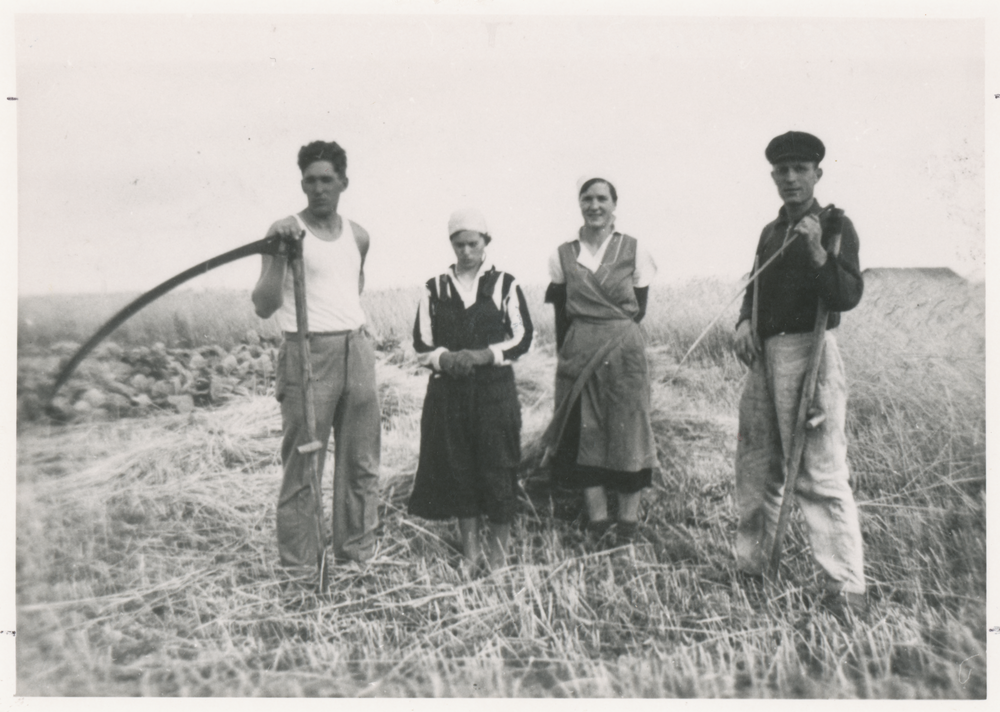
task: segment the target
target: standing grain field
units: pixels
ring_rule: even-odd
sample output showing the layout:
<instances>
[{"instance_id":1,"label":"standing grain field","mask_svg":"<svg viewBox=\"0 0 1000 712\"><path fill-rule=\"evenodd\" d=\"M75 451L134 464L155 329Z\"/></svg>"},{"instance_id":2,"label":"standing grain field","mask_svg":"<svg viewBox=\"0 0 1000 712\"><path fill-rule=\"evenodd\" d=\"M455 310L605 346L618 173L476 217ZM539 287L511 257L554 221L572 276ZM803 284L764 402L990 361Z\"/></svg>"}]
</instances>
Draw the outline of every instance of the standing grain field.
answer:
<instances>
[{"instance_id":1,"label":"standing grain field","mask_svg":"<svg viewBox=\"0 0 1000 712\"><path fill-rule=\"evenodd\" d=\"M590 548L581 532L581 501L551 488L539 464L538 438L552 409L554 367L551 316L536 288L527 293L538 328L537 347L515 367L524 415L521 512L514 530L516 564L474 580L461 573L452 525L411 519L404 509L417 459L420 411L426 379L408 346L418 290L379 292L365 296L380 351L378 373L383 414L383 476L379 553L367 565L334 567L328 596L316 595L312 573L278 568L274 529L274 501L280 479L280 413L267 385L178 413L153 406L130 418L78 414L69 424L55 424L28 408L19 424L17 487L17 692L22 695L380 696L982 698L986 695L985 382L984 286L914 275L871 276L859 309L845 315L839 338L850 380L849 429L852 474L861 515L872 609L867 621L842 622L815 604L820 587L801 532L792 527L780 580L759 585L737 575L731 550L736 524L732 493L737 399L746 374L728 352L736 306L684 365L676 362L733 291L728 283L708 281L655 289L645 326L651 341L654 423L661 469L644 501L640 542L601 550ZM175 294L116 335L122 352L108 352L74 387L83 394L132 350L159 342L180 360L203 348L238 349L251 330L266 343L277 331L254 317L246 293ZM24 299L19 312L19 400L29 398L57 363L41 356L65 341L81 341L128 297L69 300Z\"/></svg>"}]
</instances>

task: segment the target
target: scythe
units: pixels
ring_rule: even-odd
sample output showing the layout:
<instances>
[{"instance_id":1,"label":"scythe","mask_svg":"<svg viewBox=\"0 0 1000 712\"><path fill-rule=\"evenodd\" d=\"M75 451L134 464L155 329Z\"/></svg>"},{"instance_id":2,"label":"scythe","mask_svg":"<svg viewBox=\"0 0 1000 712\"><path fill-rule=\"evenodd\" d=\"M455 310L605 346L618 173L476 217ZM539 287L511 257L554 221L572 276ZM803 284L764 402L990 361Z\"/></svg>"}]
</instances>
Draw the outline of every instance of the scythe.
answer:
<instances>
[{"instance_id":1,"label":"scythe","mask_svg":"<svg viewBox=\"0 0 1000 712\"><path fill-rule=\"evenodd\" d=\"M305 298L305 280L302 259L302 232L297 239L287 240L278 236L269 236L204 261L167 280L129 303L104 324L63 366L55 381L48 398L49 406L61 386L65 384L81 361L104 339L129 318L149 304L181 284L218 267L248 256L259 254L277 255L282 242L287 242L289 263L293 273L299 341L302 352L303 374L306 395L304 402L306 429L305 443L299 446L299 450L307 456L310 484L315 494L316 506L317 565L320 593L325 593L327 585L326 554L323 544L321 497L317 452L323 446L315 437L315 410L311 382L311 360L309 355L307 309Z\"/></svg>"},{"instance_id":2,"label":"scythe","mask_svg":"<svg viewBox=\"0 0 1000 712\"><path fill-rule=\"evenodd\" d=\"M810 354L802 384L790 452L786 453L783 465L784 489L769 560L769 572L771 576L777 575L781 559L783 538L790 517L792 504L796 497L797 480L802 466L808 431L815 429L823 419L822 414L812 416L813 401L816 393L819 371L823 355L829 310L821 296L817 303ZM843 210L834 208L829 226L833 233L829 240L829 253L834 258L839 255L842 233Z\"/></svg>"},{"instance_id":3,"label":"scythe","mask_svg":"<svg viewBox=\"0 0 1000 712\"><path fill-rule=\"evenodd\" d=\"M82 360L102 341L129 318L149 304L181 284L218 267L248 256L259 254L277 254L282 238L275 236L270 236L224 253L200 263L167 280L134 300L109 319L87 342L83 344L63 366L55 380L47 399L47 403L50 407L57 392L68 380Z\"/></svg>"}]
</instances>

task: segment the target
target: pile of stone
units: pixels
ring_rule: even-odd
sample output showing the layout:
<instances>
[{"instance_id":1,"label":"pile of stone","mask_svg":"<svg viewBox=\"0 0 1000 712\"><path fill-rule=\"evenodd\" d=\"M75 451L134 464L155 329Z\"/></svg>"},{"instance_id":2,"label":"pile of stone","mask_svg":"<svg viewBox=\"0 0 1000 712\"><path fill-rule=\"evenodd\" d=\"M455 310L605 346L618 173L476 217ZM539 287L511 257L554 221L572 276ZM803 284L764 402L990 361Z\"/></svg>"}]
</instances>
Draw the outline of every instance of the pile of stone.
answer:
<instances>
[{"instance_id":1,"label":"pile of stone","mask_svg":"<svg viewBox=\"0 0 1000 712\"><path fill-rule=\"evenodd\" d=\"M48 391L60 366L79 348L76 343L62 342L33 355L18 358L18 420L33 420L46 416L65 421L130 417L165 411L185 413L200 407L215 407L234 397L266 393L273 388L277 349L274 344L262 341L255 332L250 332L244 342L229 350L213 345L197 348L167 348L161 342L149 347L124 348L111 342L101 344L80 366L47 406Z\"/></svg>"}]
</instances>

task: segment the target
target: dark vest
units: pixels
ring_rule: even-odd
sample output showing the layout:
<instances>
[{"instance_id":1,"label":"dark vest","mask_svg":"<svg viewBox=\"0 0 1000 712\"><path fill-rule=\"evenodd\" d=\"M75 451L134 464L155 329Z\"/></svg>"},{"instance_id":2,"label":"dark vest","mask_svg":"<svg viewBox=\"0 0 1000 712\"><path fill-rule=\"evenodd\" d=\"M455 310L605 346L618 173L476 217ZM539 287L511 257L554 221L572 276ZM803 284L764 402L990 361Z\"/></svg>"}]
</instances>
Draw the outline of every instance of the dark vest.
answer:
<instances>
[{"instance_id":1,"label":"dark vest","mask_svg":"<svg viewBox=\"0 0 1000 712\"><path fill-rule=\"evenodd\" d=\"M480 278L475 303L467 308L451 283L451 279L445 274L429 281L430 296L429 303L432 333L435 345L444 347L450 351L469 349L475 350L487 348L490 344L501 343L507 338L503 314L494 301L493 296L499 278L503 275L502 296L506 298L514 278L493 268Z\"/></svg>"}]
</instances>

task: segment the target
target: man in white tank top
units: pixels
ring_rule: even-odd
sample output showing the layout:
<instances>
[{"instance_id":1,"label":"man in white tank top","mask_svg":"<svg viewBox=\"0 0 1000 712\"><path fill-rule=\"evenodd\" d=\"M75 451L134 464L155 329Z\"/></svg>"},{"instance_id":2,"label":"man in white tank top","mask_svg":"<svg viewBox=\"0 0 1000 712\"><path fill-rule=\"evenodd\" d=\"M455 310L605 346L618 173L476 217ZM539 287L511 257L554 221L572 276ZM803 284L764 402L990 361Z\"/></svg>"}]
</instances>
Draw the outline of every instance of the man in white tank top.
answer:
<instances>
[{"instance_id":1,"label":"man in white tank top","mask_svg":"<svg viewBox=\"0 0 1000 712\"><path fill-rule=\"evenodd\" d=\"M299 149L298 163L302 174L301 185L309 203L303 211L275 222L267 233L291 240L304 231L303 254L316 411L316 437L322 444L318 465L321 476L331 429L335 440L332 540L335 559L363 561L374 555L377 515L381 425L375 378L374 347L363 328L366 318L359 301L364 282L363 268L370 237L363 228L337 213L339 196L348 186L345 151L336 143L317 141ZM284 253L273 256L263 255L262 272L251 296L257 313L262 319L275 315L286 338L279 351L276 390L283 417L282 459L284 472L277 510L277 539L283 565L315 565L318 548L327 542L316 542L315 507L306 471L306 458L296 448L304 442L303 403L292 274Z\"/></svg>"}]
</instances>

